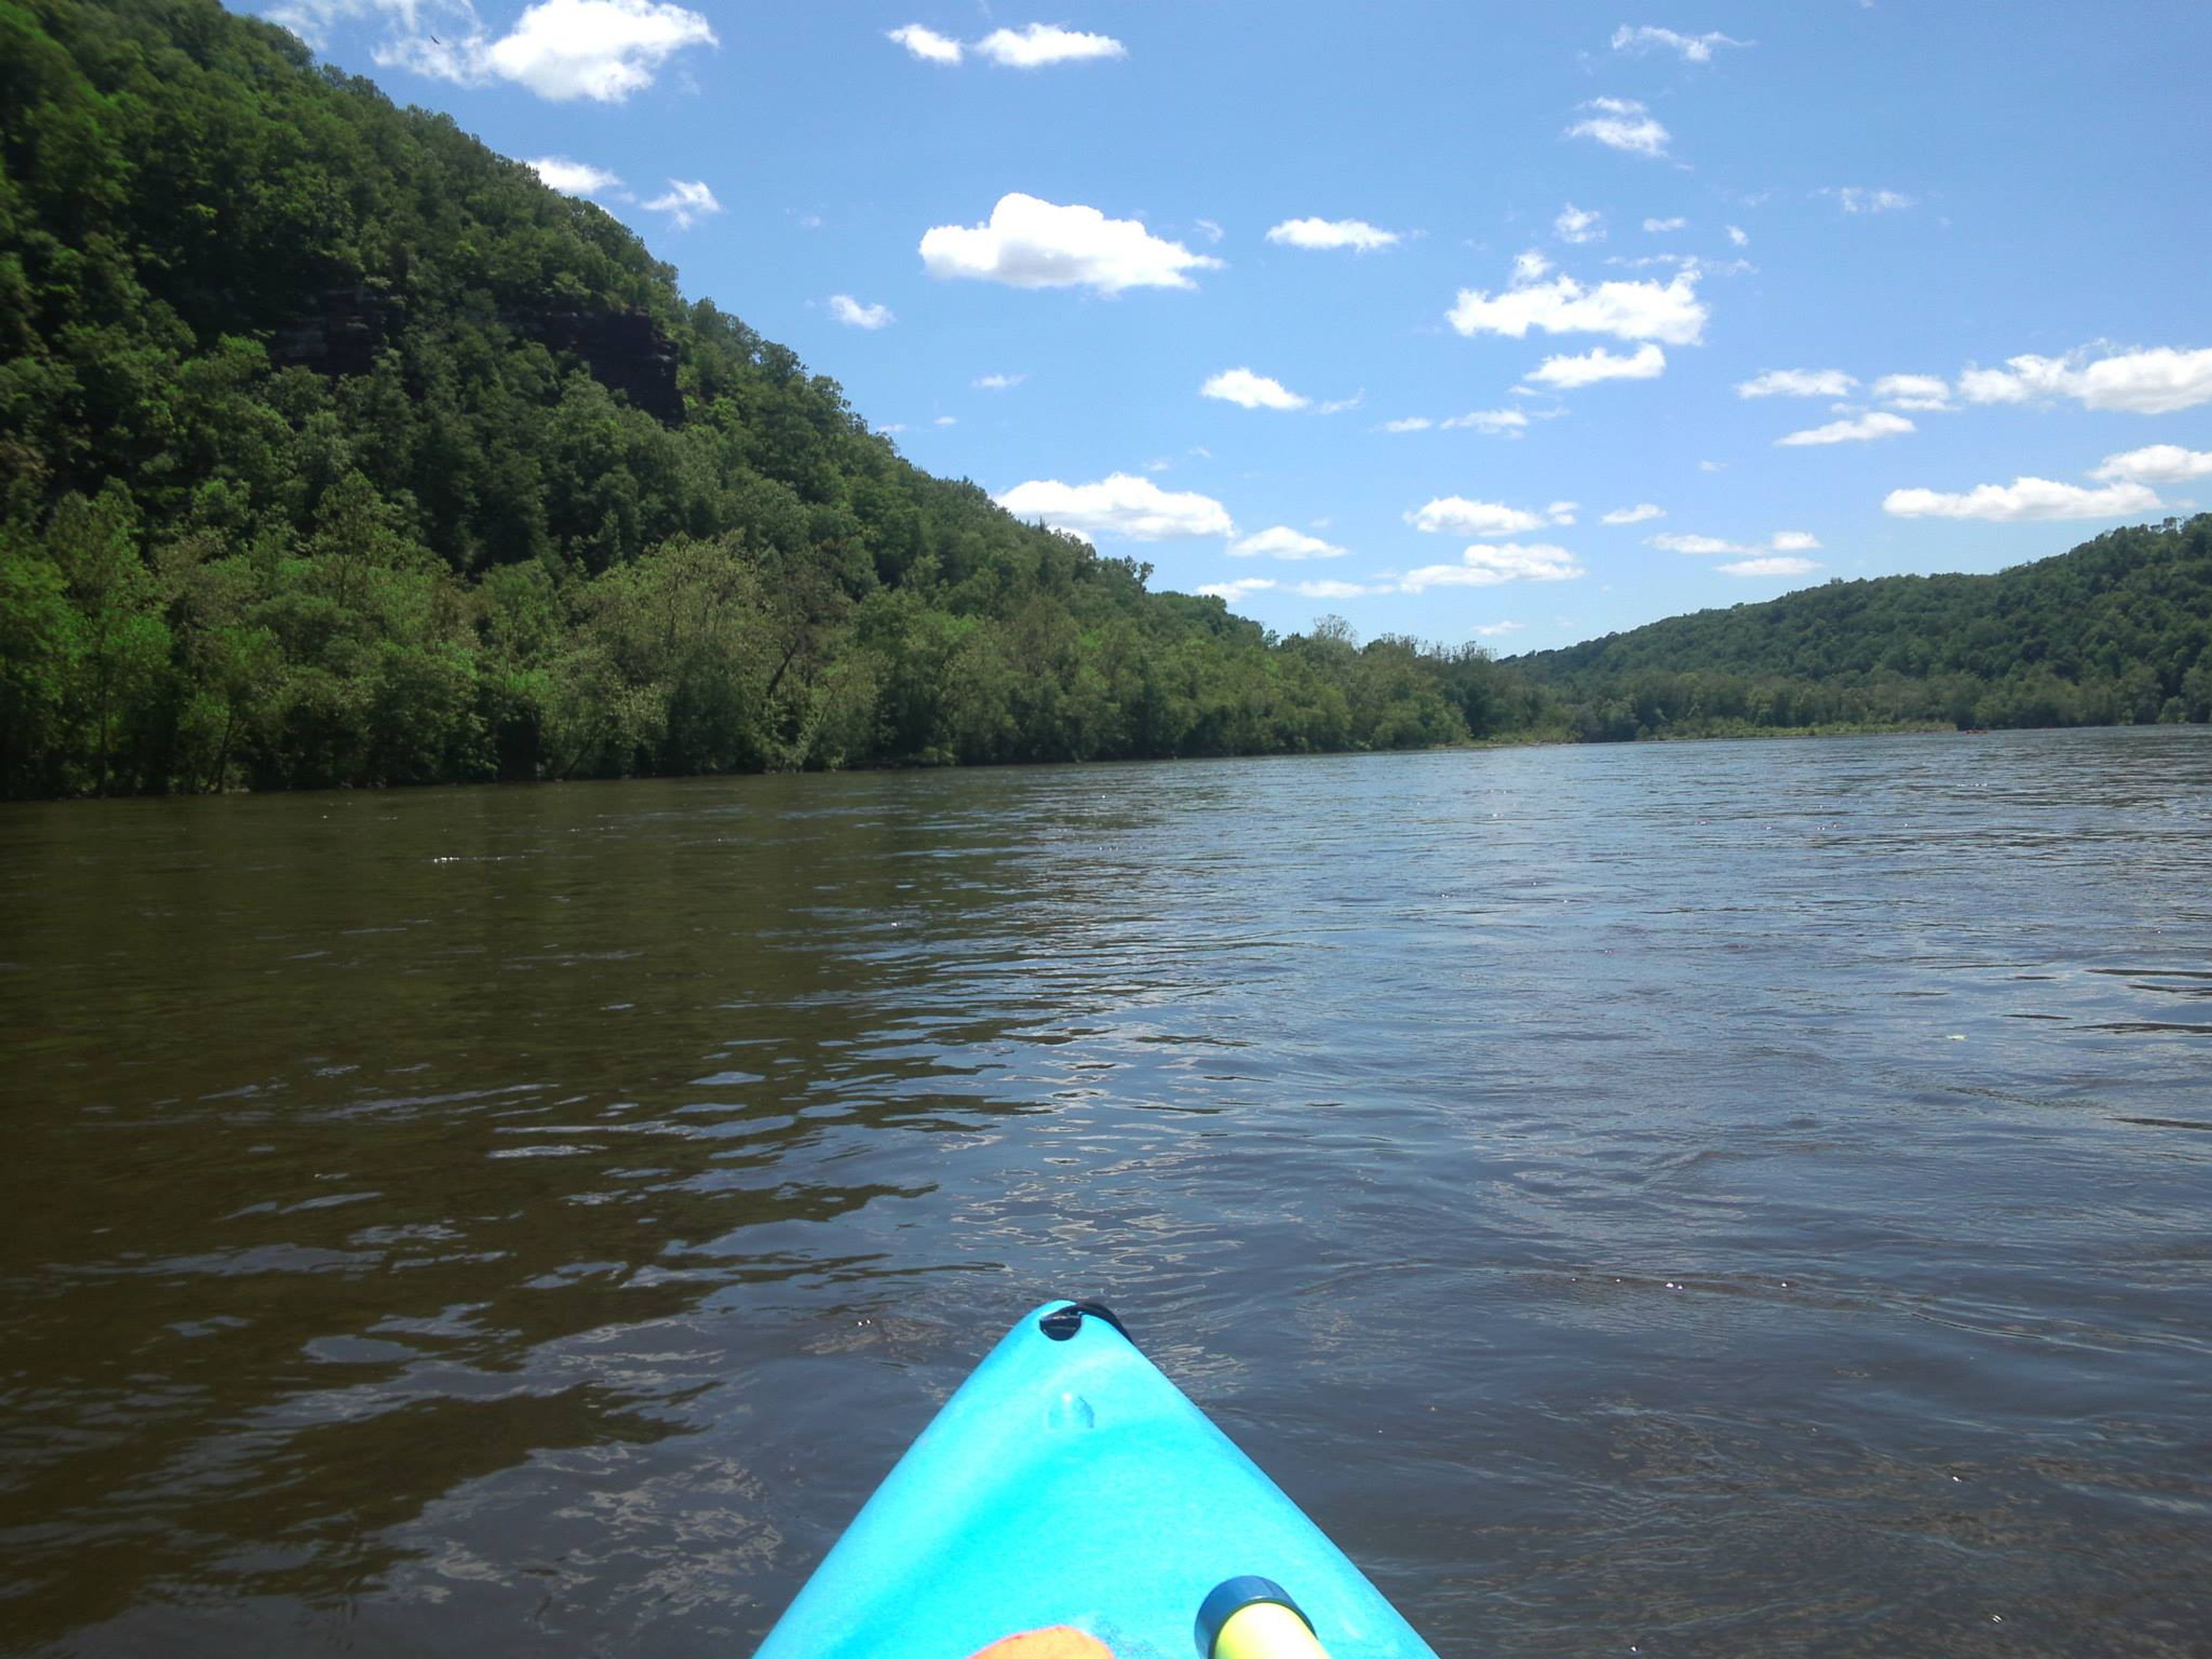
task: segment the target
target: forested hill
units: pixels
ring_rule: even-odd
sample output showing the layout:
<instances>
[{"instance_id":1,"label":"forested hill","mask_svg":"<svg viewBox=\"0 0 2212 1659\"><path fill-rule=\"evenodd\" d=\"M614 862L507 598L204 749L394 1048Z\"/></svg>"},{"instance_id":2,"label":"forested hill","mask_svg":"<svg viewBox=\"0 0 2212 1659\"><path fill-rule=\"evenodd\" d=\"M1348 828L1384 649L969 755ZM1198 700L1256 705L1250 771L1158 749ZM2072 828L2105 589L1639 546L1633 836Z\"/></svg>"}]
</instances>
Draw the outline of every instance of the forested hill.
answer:
<instances>
[{"instance_id":1,"label":"forested hill","mask_svg":"<svg viewBox=\"0 0 2212 1659\"><path fill-rule=\"evenodd\" d=\"M821 379L714 304L681 298L672 272L603 210L556 193L436 115L393 106L370 82L318 67L294 37L204 0L0 0L0 792L15 795L1406 745L1456 740L1516 718L1485 655L1321 635L1279 643L1215 601L1146 592L1144 568L1010 518L975 486L935 479L908 465Z\"/></svg>"},{"instance_id":2,"label":"forested hill","mask_svg":"<svg viewBox=\"0 0 2212 1659\"><path fill-rule=\"evenodd\" d=\"M1559 650L1525 654L1504 665L1565 706L1576 734L1594 739L1759 727L1935 723L2010 727L2212 719L2212 514L2186 522L2116 530L2064 554L1987 575L1894 576L1826 584L1769 601L1680 617Z\"/></svg>"}]
</instances>

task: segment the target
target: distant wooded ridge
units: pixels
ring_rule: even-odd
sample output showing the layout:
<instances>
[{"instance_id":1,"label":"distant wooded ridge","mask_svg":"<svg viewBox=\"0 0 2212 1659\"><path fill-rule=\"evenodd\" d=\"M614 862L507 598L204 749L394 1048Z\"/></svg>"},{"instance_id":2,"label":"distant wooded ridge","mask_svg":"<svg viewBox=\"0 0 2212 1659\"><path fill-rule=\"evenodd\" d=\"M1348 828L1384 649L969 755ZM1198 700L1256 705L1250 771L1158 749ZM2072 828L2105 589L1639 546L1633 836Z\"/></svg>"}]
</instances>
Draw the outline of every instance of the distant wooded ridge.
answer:
<instances>
[{"instance_id":1,"label":"distant wooded ridge","mask_svg":"<svg viewBox=\"0 0 2212 1659\"><path fill-rule=\"evenodd\" d=\"M369 82L317 67L291 35L203 0L0 0L0 793L25 796L1397 748L1518 737L1595 739L1909 724L2047 725L2212 717L2210 520L2115 532L2065 556L1996 574L1845 582L1512 660L1391 635L1360 645L1339 622L1279 639L1211 599L1146 591L1147 568L1007 515L978 488L917 471L792 354L678 285L626 228L427 112L395 108Z\"/></svg>"}]
</instances>

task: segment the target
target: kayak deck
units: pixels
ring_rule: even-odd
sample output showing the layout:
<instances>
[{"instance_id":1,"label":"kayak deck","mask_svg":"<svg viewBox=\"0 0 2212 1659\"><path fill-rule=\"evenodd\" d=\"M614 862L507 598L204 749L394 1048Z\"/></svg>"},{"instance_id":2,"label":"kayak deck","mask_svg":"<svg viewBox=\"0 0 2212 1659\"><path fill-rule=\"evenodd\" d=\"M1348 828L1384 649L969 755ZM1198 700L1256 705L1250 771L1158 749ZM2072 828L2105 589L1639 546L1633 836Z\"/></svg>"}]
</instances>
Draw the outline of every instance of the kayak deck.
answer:
<instances>
[{"instance_id":1,"label":"kayak deck","mask_svg":"<svg viewBox=\"0 0 2212 1659\"><path fill-rule=\"evenodd\" d=\"M1288 1589L1333 1659L1436 1659L1431 1649L1312 1522L1134 1346L1103 1309L1054 1302L1024 1317L981 1363L884 1481L758 1650L758 1659L965 1659L999 1638L1025 1629L1071 1625L1100 1638L1119 1659L1191 1659L1195 1617L1211 1589L1237 1575L1264 1575Z\"/></svg>"}]
</instances>

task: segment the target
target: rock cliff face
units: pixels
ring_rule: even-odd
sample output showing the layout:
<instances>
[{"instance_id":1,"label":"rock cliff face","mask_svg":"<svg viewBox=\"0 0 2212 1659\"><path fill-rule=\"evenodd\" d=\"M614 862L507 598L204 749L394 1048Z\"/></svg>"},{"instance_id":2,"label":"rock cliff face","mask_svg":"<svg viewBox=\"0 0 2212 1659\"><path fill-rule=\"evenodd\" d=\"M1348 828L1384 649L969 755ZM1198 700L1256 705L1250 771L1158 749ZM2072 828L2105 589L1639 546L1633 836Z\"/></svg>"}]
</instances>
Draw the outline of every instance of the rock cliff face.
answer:
<instances>
[{"instance_id":1,"label":"rock cliff face","mask_svg":"<svg viewBox=\"0 0 2212 1659\"><path fill-rule=\"evenodd\" d=\"M678 349L644 313L617 310L571 311L501 318L520 332L538 340L554 351L579 357L596 380L610 390L625 393L634 405L670 425L681 422L684 408L678 386Z\"/></svg>"},{"instance_id":2,"label":"rock cliff face","mask_svg":"<svg viewBox=\"0 0 2212 1659\"><path fill-rule=\"evenodd\" d=\"M678 383L678 349L645 313L615 309L568 310L537 313L501 312L500 320L526 337L537 340L556 353L577 358L600 385L626 395L633 404L669 425L681 422L684 410ZM268 348L272 364L279 368L304 366L335 378L366 374L405 319L400 303L362 284L325 289L315 309L272 333Z\"/></svg>"},{"instance_id":3,"label":"rock cliff face","mask_svg":"<svg viewBox=\"0 0 2212 1659\"><path fill-rule=\"evenodd\" d=\"M357 284L325 289L315 309L274 331L267 345L270 361L276 368L307 367L334 378L367 374L400 318L394 302L365 285Z\"/></svg>"}]
</instances>

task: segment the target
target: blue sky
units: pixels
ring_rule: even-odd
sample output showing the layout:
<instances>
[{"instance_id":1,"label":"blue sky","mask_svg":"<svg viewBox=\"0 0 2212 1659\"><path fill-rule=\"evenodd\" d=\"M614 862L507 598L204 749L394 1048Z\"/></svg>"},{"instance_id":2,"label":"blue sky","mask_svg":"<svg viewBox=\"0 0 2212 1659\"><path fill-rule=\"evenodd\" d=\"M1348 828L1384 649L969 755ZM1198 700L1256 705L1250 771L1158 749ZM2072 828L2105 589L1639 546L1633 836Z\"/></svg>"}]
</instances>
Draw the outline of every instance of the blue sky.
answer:
<instances>
[{"instance_id":1,"label":"blue sky","mask_svg":"<svg viewBox=\"0 0 2212 1659\"><path fill-rule=\"evenodd\" d=\"M697 5L642 0L286 0L266 9L325 53L605 204L680 270L683 284L796 349L916 461L1154 565L1153 586L1224 591L1235 609L1286 633L1333 611L1358 629L1535 649L1841 576L1997 568L2212 499L2212 155L2195 67L2212 61L2212 9L2198 3L1510 4L1096 0L1037 11L957 3Z\"/></svg>"}]
</instances>

